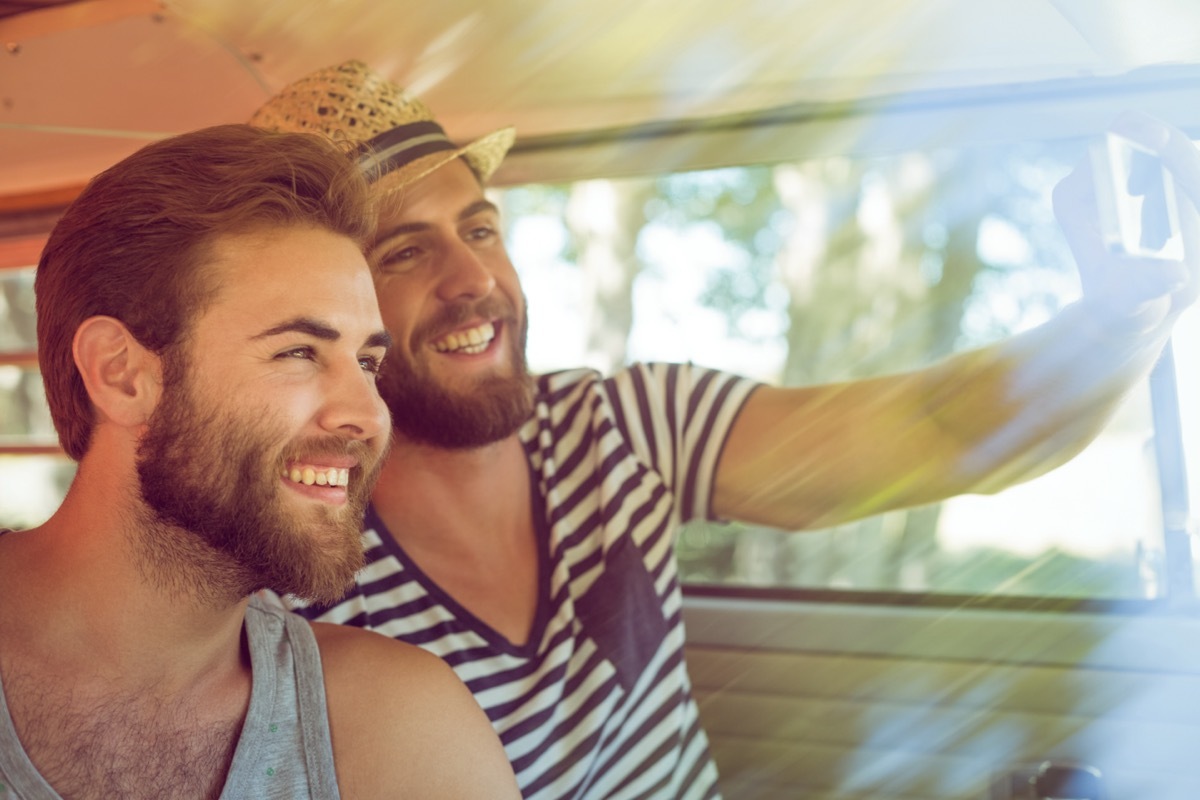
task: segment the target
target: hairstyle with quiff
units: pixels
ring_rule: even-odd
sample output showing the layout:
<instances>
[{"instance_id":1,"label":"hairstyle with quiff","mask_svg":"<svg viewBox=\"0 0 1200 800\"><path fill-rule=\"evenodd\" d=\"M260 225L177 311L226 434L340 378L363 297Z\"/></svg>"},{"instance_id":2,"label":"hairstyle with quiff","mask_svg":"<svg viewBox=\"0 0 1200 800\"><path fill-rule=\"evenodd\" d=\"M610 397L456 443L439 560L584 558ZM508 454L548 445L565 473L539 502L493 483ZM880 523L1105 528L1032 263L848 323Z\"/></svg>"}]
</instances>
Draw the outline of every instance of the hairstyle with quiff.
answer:
<instances>
[{"instance_id":1,"label":"hairstyle with quiff","mask_svg":"<svg viewBox=\"0 0 1200 800\"><path fill-rule=\"evenodd\" d=\"M295 226L322 228L349 238L362 248L373 232L374 222L366 182L345 155L323 138L308 134L269 132L246 125L222 125L162 140L140 150L92 179L56 224L41 255L35 279L39 363L54 424L65 452L78 462L87 451L95 421L94 408L73 358L72 343L76 331L87 318L103 315L120 320L143 346L170 362L195 320L209 306L219 288L203 271L217 237Z\"/></svg>"}]
</instances>

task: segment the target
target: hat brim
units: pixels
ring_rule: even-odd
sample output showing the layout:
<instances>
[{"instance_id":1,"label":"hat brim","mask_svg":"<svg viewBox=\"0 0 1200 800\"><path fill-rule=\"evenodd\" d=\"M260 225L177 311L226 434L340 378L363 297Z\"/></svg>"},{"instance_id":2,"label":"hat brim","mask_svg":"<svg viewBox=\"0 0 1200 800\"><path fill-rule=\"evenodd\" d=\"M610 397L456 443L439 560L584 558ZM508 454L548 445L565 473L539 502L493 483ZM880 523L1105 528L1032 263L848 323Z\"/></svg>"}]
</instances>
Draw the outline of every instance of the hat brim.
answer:
<instances>
[{"instance_id":1,"label":"hat brim","mask_svg":"<svg viewBox=\"0 0 1200 800\"><path fill-rule=\"evenodd\" d=\"M371 188L372 194L377 200L390 197L456 159L461 158L465 160L482 184L486 184L502 161L515 140L515 128L507 127L483 136L460 148L428 154L382 176L373 182Z\"/></svg>"}]
</instances>

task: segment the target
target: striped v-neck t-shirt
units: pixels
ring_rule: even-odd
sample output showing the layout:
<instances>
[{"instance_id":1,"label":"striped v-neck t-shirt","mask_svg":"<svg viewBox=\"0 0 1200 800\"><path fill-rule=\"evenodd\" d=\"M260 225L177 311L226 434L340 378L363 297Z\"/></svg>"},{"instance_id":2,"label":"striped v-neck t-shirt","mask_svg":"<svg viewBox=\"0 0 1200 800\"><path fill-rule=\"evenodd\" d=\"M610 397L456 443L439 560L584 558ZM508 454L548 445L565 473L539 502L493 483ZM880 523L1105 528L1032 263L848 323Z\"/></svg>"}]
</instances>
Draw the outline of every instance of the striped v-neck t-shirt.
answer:
<instances>
[{"instance_id":1,"label":"striped v-neck t-shirt","mask_svg":"<svg viewBox=\"0 0 1200 800\"><path fill-rule=\"evenodd\" d=\"M540 556L539 608L528 642L516 647L459 605L428 578L389 535L373 511L368 512L363 535L367 561L350 593L336 604L296 609L310 619L361 626L425 648L447 661L474 694L498 732L526 798L718 798L717 779L684 661L681 599L674 548L680 523L711 516L710 497L718 458L735 417L756 383L692 365L635 365L607 379L590 370L555 373L538 378L535 415L519 432L531 468Z\"/></svg>"}]
</instances>

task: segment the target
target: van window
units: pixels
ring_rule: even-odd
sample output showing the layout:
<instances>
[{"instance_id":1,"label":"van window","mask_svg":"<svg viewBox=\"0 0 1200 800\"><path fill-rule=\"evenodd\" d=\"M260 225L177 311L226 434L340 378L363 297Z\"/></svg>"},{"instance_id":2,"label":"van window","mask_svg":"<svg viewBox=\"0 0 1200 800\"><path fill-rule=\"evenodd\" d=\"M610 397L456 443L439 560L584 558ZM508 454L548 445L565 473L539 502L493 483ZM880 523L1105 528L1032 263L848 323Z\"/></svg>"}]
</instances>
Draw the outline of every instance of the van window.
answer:
<instances>
[{"instance_id":1,"label":"van window","mask_svg":"<svg viewBox=\"0 0 1200 800\"><path fill-rule=\"evenodd\" d=\"M36 337L34 317L33 267L26 266L16 269L0 269L0 488L0 528L26 528L40 523L58 506L74 473L74 464L59 453L36 361Z\"/></svg>"},{"instance_id":2,"label":"van window","mask_svg":"<svg viewBox=\"0 0 1200 800\"><path fill-rule=\"evenodd\" d=\"M645 177L517 187L497 194L508 222L508 243L530 304L530 366L539 371L587 365L607 372L629 361L690 361L785 385L847 380L920 367L961 350L986 344L1039 324L1080 294L1077 271L1051 211L1050 189L1086 151L1087 139L1072 138L854 156L837 156ZM678 545L683 579L692 584L927 594L1140 599L1166 596L1168 575L1150 383L1136 387L1106 430L1075 460L1042 477L993 496L969 496L825 530L799 534L743 525L692 524ZM1176 339L1181 363L1200 364L1196 325L1182 325ZM1200 391L1194 369L1186 369L1179 378L1189 392Z\"/></svg>"}]
</instances>

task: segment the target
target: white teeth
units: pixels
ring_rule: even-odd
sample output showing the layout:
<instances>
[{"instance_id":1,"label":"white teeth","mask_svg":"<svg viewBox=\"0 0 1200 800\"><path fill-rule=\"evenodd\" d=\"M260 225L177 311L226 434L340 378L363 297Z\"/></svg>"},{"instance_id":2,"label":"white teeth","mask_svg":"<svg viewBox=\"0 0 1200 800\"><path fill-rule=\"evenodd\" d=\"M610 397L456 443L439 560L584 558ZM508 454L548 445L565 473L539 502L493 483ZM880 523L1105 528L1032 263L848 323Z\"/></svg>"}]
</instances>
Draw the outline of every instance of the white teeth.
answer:
<instances>
[{"instance_id":1,"label":"white teeth","mask_svg":"<svg viewBox=\"0 0 1200 800\"><path fill-rule=\"evenodd\" d=\"M461 352L469 354L476 354L484 351L495 337L495 329L493 324L489 322L467 331L452 333L433 343L434 349L440 352Z\"/></svg>"},{"instance_id":2,"label":"white teeth","mask_svg":"<svg viewBox=\"0 0 1200 800\"><path fill-rule=\"evenodd\" d=\"M330 468L318 470L312 467L300 467L294 466L289 470L285 469L283 475L295 483L301 483L307 485L313 485L337 487L346 487L349 483L349 468Z\"/></svg>"}]
</instances>

